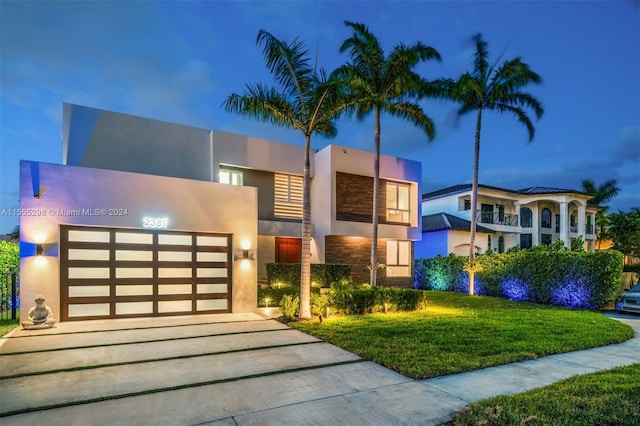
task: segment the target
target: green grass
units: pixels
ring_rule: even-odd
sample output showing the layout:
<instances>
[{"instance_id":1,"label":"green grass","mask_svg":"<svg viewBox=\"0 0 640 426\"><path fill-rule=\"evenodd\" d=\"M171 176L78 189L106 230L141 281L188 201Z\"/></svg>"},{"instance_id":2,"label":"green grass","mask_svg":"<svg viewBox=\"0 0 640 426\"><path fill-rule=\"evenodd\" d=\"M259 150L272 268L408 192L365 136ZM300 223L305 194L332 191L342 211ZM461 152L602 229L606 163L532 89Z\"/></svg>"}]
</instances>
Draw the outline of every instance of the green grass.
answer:
<instances>
[{"instance_id":1,"label":"green grass","mask_svg":"<svg viewBox=\"0 0 640 426\"><path fill-rule=\"evenodd\" d=\"M0 319L0 337L3 337L19 325L19 321L18 319L14 320L8 319Z\"/></svg>"},{"instance_id":2,"label":"green grass","mask_svg":"<svg viewBox=\"0 0 640 426\"><path fill-rule=\"evenodd\" d=\"M569 310L534 304L480 296L470 297L463 294L447 292L429 292L427 309L423 311L328 318L321 323L316 320L293 322L290 326L315 336L409 377L421 379L445 375L581 349L622 342L634 336L631 327L606 317L598 312Z\"/></svg>"},{"instance_id":3,"label":"green grass","mask_svg":"<svg viewBox=\"0 0 640 426\"><path fill-rule=\"evenodd\" d=\"M453 425L516 425L525 424L530 426L541 425L640 425L640 363L628 366L586 375L575 376L552 385L512 396L501 396L474 403L454 416Z\"/></svg>"}]
</instances>

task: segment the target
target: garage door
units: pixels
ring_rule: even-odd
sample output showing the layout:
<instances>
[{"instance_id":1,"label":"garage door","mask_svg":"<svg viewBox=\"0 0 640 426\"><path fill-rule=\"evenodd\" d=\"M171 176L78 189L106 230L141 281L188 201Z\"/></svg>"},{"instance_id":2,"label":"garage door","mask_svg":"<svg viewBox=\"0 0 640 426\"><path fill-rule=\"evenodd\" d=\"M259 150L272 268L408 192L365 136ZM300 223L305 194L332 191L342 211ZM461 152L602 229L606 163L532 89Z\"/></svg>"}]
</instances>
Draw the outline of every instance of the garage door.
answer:
<instances>
[{"instance_id":1,"label":"garage door","mask_svg":"<svg viewBox=\"0 0 640 426\"><path fill-rule=\"evenodd\" d=\"M232 290L232 264L231 235L219 234L91 227L61 226L60 243L61 321L71 320L221 313L231 312Z\"/></svg>"}]
</instances>

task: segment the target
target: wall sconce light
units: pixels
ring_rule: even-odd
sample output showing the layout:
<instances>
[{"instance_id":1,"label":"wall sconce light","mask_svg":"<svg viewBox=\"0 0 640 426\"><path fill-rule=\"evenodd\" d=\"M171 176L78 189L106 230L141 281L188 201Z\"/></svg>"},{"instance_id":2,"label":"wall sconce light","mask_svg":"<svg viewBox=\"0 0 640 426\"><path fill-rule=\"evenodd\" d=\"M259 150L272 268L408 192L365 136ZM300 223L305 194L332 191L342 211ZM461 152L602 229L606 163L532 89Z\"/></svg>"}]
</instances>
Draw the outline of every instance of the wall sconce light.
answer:
<instances>
[{"instance_id":1,"label":"wall sconce light","mask_svg":"<svg viewBox=\"0 0 640 426\"><path fill-rule=\"evenodd\" d=\"M36 255L38 256L42 256L44 251L43 245L42 243L38 243L37 245L36 243Z\"/></svg>"},{"instance_id":2,"label":"wall sconce light","mask_svg":"<svg viewBox=\"0 0 640 426\"><path fill-rule=\"evenodd\" d=\"M249 258L249 250L247 249L243 249L242 252L242 259L244 260L248 260Z\"/></svg>"},{"instance_id":3,"label":"wall sconce light","mask_svg":"<svg viewBox=\"0 0 640 426\"><path fill-rule=\"evenodd\" d=\"M234 250L234 256L235 260L240 260L244 261L255 260L255 250L250 248L251 246L250 241L243 241L239 249Z\"/></svg>"}]
</instances>

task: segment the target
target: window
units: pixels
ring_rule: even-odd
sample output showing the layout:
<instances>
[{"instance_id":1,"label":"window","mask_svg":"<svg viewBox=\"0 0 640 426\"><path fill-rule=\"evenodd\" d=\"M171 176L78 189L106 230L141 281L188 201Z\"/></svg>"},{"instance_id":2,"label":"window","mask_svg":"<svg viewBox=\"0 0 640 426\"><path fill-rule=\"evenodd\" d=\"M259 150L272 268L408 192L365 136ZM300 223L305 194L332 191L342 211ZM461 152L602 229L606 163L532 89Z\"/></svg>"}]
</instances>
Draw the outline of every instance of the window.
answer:
<instances>
[{"instance_id":1,"label":"window","mask_svg":"<svg viewBox=\"0 0 640 426\"><path fill-rule=\"evenodd\" d=\"M487 235L487 247L488 245L487 251L488 251L492 250L492 246L491 235Z\"/></svg>"},{"instance_id":2,"label":"window","mask_svg":"<svg viewBox=\"0 0 640 426\"><path fill-rule=\"evenodd\" d=\"M528 228L532 227L532 213L530 209L526 207L522 207L520 210L520 222L521 220L520 226L523 227L528 227Z\"/></svg>"},{"instance_id":3,"label":"window","mask_svg":"<svg viewBox=\"0 0 640 426\"><path fill-rule=\"evenodd\" d=\"M528 249L532 247L532 234L521 234L520 237L520 248L523 249Z\"/></svg>"},{"instance_id":4,"label":"window","mask_svg":"<svg viewBox=\"0 0 640 426\"><path fill-rule=\"evenodd\" d=\"M551 228L551 212L548 208L544 208L541 213L541 227L544 228Z\"/></svg>"},{"instance_id":5,"label":"window","mask_svg":"<svg viewBox=\"0 0 640 426\"><path fill-rule=\"evenodd\" d=\"M464 202L464 210L470 210L471 208L471 201L467 199L465 199Z\"/></svg>"},{"instance_id":6,"label":"window","mask_svg":"<svg viewBox=\"0 0 640 426\"><path fill-rule=\"evenodd\" d=\"M275 185L274 192L274 215L278 217L296 219L302 219L303 201L303 178L299 176L279 174L274 174Z\"/></svg>"},{"instance_id":7,"label":"window","mask_svg":"<svg viewBox=\"0 0 640 426\"><path fill-rule=\"evenodd\" d=\"M558 233L560 232L560 214L556 214L555 217L555 232Z\"/></svg>"},{"instance_id":8,"label":"window","mask_svg":"<svg viewBox=\"0 0 640 426\"><path fill-rule=\"evenodd\" d=\"M551 234L541 234L541 243L545 245L551 245L552 241L552 237Z\"/></svg>"},{"instance_id":9,"label":"window","mask_svg":"<svg viewBox=\"0 0 640 426\"><path fill-rule=\"evenodd\" d=\"M243 175L241 171L226 169L221 168L219 174L219 182L225 184L235 185L242 186L243 184Z\"/></svg>"},{"instance_id":10,"label":"window","mask_svg":"<svg viewBox=\"0 0 640 426\"><path fill-rule=\"evenodd\" d=\"M578 227L576 221L576 216L573 214L571 214L570 217L570 231L573 232L578 232Z\"/></svg>"},{"instance_id":11,"label":"window","mask_svg":"<svg viewBox=\"0 0 640 426\"><path fill-rule=\"evenodd\" d=\"M494 218L493 205L491 204L483 204L485 203L481 204L481 211L480 222L483 223L490 223L490 224L494 223Z\"/></svg>"},{"instance_id":12,"label":"window","mask_svg":"<svg viewBox=\"0 0 640 426\"><path fill-rule=\"evenodd\" d=\"M504 253L504 238L503 236L499 236L498 241L498 253Z\"/></svg>"},{"instance_id":13,"label":"window","mask_svg":"<svg viewBox=\"0 0 640 426\"><path fill-rule=\"evenodd\" d=\"M387 241L386 271L388 277L404 277L411 276L411 245L410 241Z\"/></svg>"},{"instance_id":14,"label":"window","mask_svg":"<svg viewBox=\"0 0 640 426\"><path fill-rule=\"evenodd\" d=\"M408 184L392 183L388 182L386 186L386 215L387 221L392 222L409 223L410 221L409 200L410 188Z\"/></svg>"}]
</instances>

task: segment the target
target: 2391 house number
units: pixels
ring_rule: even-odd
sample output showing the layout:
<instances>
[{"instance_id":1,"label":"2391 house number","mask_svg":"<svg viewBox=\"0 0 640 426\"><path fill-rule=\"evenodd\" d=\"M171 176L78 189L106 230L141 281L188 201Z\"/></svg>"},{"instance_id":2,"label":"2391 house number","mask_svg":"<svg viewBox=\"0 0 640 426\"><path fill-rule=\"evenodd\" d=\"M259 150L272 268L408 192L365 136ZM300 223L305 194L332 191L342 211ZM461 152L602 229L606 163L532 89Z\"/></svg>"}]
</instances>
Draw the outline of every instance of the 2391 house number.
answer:
<instances>
[{"instance_id":1,"label":"2391 house number","mask_svg":"<svg viewBox=\"0 0 640 426\"><path fill-rule=\"evenodd\" d=\"M144 217L143 220L142 226L145 228L162 229L164 229L168 227L168 218L165 217L161 218L148 217Z\"/></svg>"}]
</instances>

